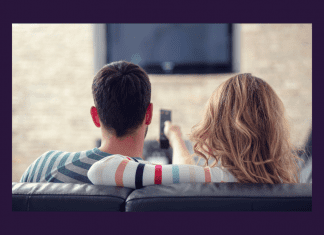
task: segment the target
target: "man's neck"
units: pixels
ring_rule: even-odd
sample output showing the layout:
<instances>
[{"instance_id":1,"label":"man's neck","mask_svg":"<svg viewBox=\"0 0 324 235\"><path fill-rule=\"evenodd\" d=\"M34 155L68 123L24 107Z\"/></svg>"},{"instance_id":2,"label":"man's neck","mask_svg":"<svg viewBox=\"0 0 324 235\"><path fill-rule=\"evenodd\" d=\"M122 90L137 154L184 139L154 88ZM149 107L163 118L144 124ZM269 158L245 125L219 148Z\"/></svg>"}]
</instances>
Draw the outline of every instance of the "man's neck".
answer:
<instances>
[{"instance_id":1,"label":"man's neck","mask_svg":"<svg viewBox=\"0 0 324 235\"><path fill-rule=\"evenodd\" d=\"M103 138L102 141L101 147L99 147L99 150L110 154L119 154L124 156L135 157L140 157L142 158L144 142L144 137L140 138L139 134L138 134L134 136L129 136L122 139L119 139L114 136L112 136L108 138Z\"/></svg>"}]
</instances>

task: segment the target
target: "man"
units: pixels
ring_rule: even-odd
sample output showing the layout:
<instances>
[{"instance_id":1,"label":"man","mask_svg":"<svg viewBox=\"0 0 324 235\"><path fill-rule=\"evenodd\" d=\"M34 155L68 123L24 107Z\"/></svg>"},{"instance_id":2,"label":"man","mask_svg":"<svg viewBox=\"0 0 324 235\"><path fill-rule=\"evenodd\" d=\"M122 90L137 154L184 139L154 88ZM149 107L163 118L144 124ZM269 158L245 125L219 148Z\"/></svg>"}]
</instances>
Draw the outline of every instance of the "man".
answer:
<instances>
[{"instance_id":1,"label":"man","mask_svg":"<svg viewBox=\"0 0 324 235\"><path fill-rule=\"evenodd\" d=\"M135 64L123 61L117 61L109 64L103 67L96 75L93 82L92 90L95 106L91 107L90 111L93 122L102 131L102 142L101 147L85 151L71 153L60 151L50 151L45 153L33 162L27 169L22 176L20 182L47 182L70 183L87 183L92 184L87 176L88 171L93 164L110 155L119 154L135 160L142 157L144 141L147 131L152 119L153 105L150 101L151 99L151 85L148 76L144 70Z\"/></svg>"}]
</instances>

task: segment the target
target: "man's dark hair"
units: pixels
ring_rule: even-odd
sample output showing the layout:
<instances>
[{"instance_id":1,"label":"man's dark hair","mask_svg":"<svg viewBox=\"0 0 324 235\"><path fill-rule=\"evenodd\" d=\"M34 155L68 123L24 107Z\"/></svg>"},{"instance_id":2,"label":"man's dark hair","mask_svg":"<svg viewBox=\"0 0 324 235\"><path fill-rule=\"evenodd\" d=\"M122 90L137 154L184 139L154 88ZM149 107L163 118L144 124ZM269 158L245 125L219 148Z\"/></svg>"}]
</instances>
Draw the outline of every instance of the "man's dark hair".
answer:
<instances>
[{"instance_id":1,"label":"man's dark hair","mask_svg":"<svg viewBox=\"0 0 324 235\"><path fill-rule=\"evenodd\" d=\"M92 91L95 105L97 109L100 120L106 130L112 133L118 138L131 134L141 125L145 117L146 112L151 99L151 84L148 76L142 68L132 63L124 61L118 61L105 65L96 75L93 80Z\"/></svg>"}]
</instances>

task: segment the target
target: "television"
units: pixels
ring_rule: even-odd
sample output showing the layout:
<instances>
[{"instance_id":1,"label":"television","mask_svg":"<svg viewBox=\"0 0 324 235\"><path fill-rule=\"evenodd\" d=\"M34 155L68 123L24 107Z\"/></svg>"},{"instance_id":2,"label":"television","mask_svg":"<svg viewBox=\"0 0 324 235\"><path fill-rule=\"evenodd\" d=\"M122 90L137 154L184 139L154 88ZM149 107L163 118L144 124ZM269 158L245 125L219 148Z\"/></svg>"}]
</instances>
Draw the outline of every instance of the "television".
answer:
<instances>
[{"instance_id":1,"label":"television","mask_svg":"<svg viewBox=\"0 0 324 235\"><path fill-rule=\"evenodd\" d=\"M114 61L125 60L137 64L143 68L150 74L196 74L219 73L230 73L234 72L233 63L233 24L132 24L106 24L106 39L107 51L106 56L107 64Z\"/></svg>"}]
</instances>

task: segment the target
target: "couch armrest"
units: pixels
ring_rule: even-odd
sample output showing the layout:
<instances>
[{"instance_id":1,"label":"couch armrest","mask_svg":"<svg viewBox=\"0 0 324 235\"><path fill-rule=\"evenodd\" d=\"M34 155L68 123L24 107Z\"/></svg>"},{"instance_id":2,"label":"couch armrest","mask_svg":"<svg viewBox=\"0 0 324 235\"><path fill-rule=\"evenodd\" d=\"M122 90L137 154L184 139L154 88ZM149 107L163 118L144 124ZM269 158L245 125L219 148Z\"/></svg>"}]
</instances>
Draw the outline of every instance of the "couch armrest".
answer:
<instances>
[{"instance_id":1,"label":"couch armrest","mask_svg":"<svg viewBox=\"0 0 324 235\"><path fill-rule=\"evenodd\" d=\"M18 183L12 182L12 210L15 211L124 211L126 199L133 190L129 188L123 188L98 185L82 184L60 183Z\"/></svg>"},{"instance_id":2,"label":"couch armrest","mask_svg":"<svg viewBox=\"0 0 324 235\"><path fill-rule=\"evenodd\" d=\"M137 211L312 211L312 184L250 184L228 183L210 183L206 184L200 183L182 183L167 186L161 185L148 186L138 190L133 191L126 200L126 212Z\"/></svg>"}]
</instances>

